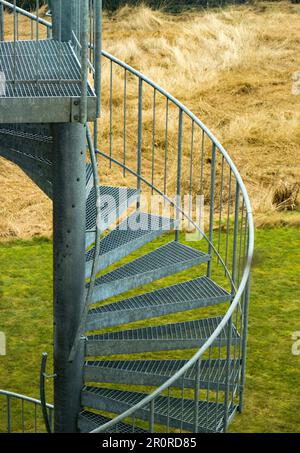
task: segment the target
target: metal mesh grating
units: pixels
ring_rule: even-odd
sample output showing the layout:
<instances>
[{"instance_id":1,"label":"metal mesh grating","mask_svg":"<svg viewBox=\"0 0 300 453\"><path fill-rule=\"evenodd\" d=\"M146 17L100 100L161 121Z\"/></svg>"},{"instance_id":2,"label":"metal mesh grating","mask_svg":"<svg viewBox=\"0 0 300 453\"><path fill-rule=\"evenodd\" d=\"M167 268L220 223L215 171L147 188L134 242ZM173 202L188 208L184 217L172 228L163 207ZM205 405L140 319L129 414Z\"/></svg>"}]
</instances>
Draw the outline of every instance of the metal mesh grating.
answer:
<instances>
[{"instance_id":1,"label":"metal mesh grating","mask_svg":"<svg viewBox=\"0 0 300 453\"><path fill-rule=\"evenodd\" d=\"M104 341L108 340L119 341L154 340L158 341L167 340L172 340L176 341L185 340L205 340L211 336L222 320L222 317L215 317L213 318L206 318L198 320L170 324L166 324L158 326L151 326L143 328L132 329L114 332L108 332L101 334L88 336L88 341ZM223 328L218 338L221 340L227 340L227 329ZM232 336L233 340L239 337L235 327L234 326Z\"/></svg>"},{"instance_id":2,"label":"metal mesh grating","mask_svg":"<svg viewBox=\"0 0 300 453\"><path fill-rule=\"evenodd\" d=\"M100 247L100 255L103 255L109 252L125 245L150 233L153 231L161 230L166 231L170 230L174 225L174 220L165 218L162 217L139 212L135 212L118 225L118 226L101 240ZM86 259L87 262L93 260L95 253L95 248L93 248L87 252Z\"/></svg>"},{"instance_id":3,"label":"metal mesh grating","mask_svg":"<svg viewBox=\"0 0 300 453\"><path fill-rule=\"evenodd\" d=\"M178 372L187 362L186 360L136 360L114 361L109 360L105 361L88 361L85 365L87 369L99 370L100 375L101 377L101 370L109 370L114 373L125 373L129 375L140 375L159 376L166 380ZM227 360L223 359L214 359L212 360L202 360L200 363L200 381L210 382L210 384L225 384L226 378L226 374ZM230 360L230 369L232 370L230 380L234 381L239 373L240 360ZM185 372L184 378L194 380L197 374L197 365L195 364Z\"/></svg>"},{"instance_id":4,"label":"metal mesh grating","mask_svg":"<svg viewBox=\"0 0 300 453\"><path fill-rule=\"evenodd\" d=\"M123 265L109 273L105 274L96 280L96 286L133 276L154 270L154 269L165 268L172 265L187 262L187 261L200 260L208 256L204 253L186 246L175 241L173 241L129 263Z\"/></svg>"},{"instance_id":5,"label":"metal mesh grating","mask_svg":"<svg viewBox=\"0 0 300 453\"><path fill-rule=\"evenodd\" d=\"M194 400L170 397L158 396L155 400L155 415L159 418L162 423L168 422L174 426L183 424L183 426L193 428L195 416L195 404ZM84 387L83 393L95 398L95 406L97 406L97 400L102 399L113 401L118 404L126 405L129 408L142 401L146 394L134 392L91 387ZM224 413L224 404L204 401L199 401L198 406L198 427L206 431L218 431L222 429ZM141 417L145 418L149 418L149 404L138 411ZM229 418L233 414L236 408L230 404L229 413Z\"/></svg>"},{"instance_id":6,"label":"metal mesh grating","mask_svg":"<svg viewBox=\"0 0 300 453\"><path fill-rule=\"evenodd\" d=\"M0 42L0 71L4 73L6 84L6 90L5 97L81 97L81 69L70 43L60 42L48 39L46 40L34 41ZM89 85L88 90L88 96L95 96Z\"/></svg>"},{"instance_id":7,"label":"metal mesh grating","mask_svg":"<svg viewBox=\"0 0 300 453\"><path fill-rule=\"evenodd\" d=\"M203 300L207 300L215 298L221 298L225 301L231 298L230 294L207 277L203 276L189 281L177 284L144 294L127 299L122 300L115 303L105 305L92 310L88 313L90 317L98 313L129 310L133 310L170 304L181 303L184 309L184 304L189 301L202 299Z\"/></svg>"},{"instance_id":8,"label":"metal mesh grating","mask_svg":"<svg viewBox=\"0 0 300 453\"><path fill-rule=\"evenodd\" d=\"M90 431L112 420L102 415L97 414L87 411L82 411L79 415L79 422L83 421L88 423ZM145 433L146 431L141 428L121 422L116 424L116 425L106 432L113 433L113 432L124 433L124 434L129 433Z\"/></svg>"}]
</instances>

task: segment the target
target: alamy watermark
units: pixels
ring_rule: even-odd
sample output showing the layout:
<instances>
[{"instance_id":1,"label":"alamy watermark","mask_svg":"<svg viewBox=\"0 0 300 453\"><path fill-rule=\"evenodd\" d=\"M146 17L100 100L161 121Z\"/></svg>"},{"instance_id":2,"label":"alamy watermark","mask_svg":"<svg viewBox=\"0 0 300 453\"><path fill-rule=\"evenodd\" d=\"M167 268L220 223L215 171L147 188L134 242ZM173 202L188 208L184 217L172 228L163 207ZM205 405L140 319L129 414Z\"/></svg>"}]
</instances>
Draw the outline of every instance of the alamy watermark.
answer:
<instances>
[{"instance_id":1,"label":"alamy watermark","mask_svg":"<svg viewBox=\"0 0 300 453\"><path fill-rule=\"evenodd\" d=\"M6 354L6 337L4 333L5 332L0 332L0 356L5 356Z\"/></svg>"},{"instance_id":2,"label":"alamy watermark","mask_svg":"<svg viewBox=\"0 0 300 453\"><path fill-rule=\"evenodd\" d=\"M204 196L202 195L193 196L189 195L168 197L169 201L164 200L161 195L154 195L150 196L144 195L137 196L137 201L140 208L118 225L119 230L142 231L156 231L158 230L169 231L173 229L184 232L186 241L198 241L203 238L205 213ZM119 207L124 205L124 200L129 199L126 187L118 190L118 198L109 194L101 195L100 201L101 205L100 214L97 220L98 227L103 231L113 229L115 220L120 217ZM146 215L142 213L148 213L151 215Z\"/></svg>"},{"instance_id":3,"label":"alamy watermark","mask_svg":"<svg viewBox=\"0 0 300 453\"><path fill-rule=\"evenodd\" d=\"M292 339L293 341L291 351L294 356L300 356L300 331L296 331L292 333Z\"/></svg>"},{"instance_id":4,"label":"alamy watermark","mask_svg":"<svg viewBox=\"0 0 300 453\"><path fill-rule=\"evenodd\" d=\"M292 75L292 86L291 93L296 96L300 95L300 71L295 71Z\"/></svg>"}]
</instances>

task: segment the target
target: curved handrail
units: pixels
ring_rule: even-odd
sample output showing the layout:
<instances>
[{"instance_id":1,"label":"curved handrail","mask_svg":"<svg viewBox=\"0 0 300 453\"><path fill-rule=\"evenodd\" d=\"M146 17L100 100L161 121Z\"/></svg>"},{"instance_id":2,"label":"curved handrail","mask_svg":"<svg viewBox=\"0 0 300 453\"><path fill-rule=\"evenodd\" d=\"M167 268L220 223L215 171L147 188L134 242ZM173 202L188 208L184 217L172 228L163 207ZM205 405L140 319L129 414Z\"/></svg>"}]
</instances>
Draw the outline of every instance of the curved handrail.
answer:
<instances>
[{"instance_id":1,"label":"curved handrail","mask_svg":"<svg viewBox=\"0 0 300 453\"><path fill-rule=\"evenodd\" d=\"M41 401L40 400L17 393L8 391L1 389L0 390L0 395L1 395L22 400L28 402L39 405L41 405ZM51 404L47 403L46 406L47 408L52 409L55 407Z\"/></svg>"},{"instance_id":2,"label":"curved handrail","mask_svg":"<svg viewBox=\"0 0 300 453\"><path fill-rule=\"evenodd\" d=\"M25 420L25 404L27 403L34 406L33 419L34 432L37 433L38 426L37 421L45 423L45 414L38 417L37 410L36 411L37 406L41 409L43 414L43 402L40 400L21 394L0 389L0 398L2 397L6 398L7 402L7 412L6 416L7 422L7 433L18 432L25 432L25 424L27 425L29 421L27 415ZM15 426L15 424L12 420L12 411L11 404L14 400L22 401L21 410L20 408L21 413L20 422L21 426L18 426L18 430L13 431L12 426ZM48 429L53 426L53 415L54 405L46 403L44 407L44 410L48 410L49 414L49 423L48 428L46 425L46 429L49 433Z\"/></svg>"},{"instance_id":3,"label":"curved handrail","mask_svg":"<svg viewBox=\"0 0 300 453\"><path fill-rule=\"evenodd\" d=\"M27 17L31 20L36 21L42 25L46 26L48 29L52 29L52 24L49 22L41 18L38 18L36 15L29 12L11 3L4 0L0 0L0 4L1 3L8 8L15 12Z\"/></svg>"}]
</instances>

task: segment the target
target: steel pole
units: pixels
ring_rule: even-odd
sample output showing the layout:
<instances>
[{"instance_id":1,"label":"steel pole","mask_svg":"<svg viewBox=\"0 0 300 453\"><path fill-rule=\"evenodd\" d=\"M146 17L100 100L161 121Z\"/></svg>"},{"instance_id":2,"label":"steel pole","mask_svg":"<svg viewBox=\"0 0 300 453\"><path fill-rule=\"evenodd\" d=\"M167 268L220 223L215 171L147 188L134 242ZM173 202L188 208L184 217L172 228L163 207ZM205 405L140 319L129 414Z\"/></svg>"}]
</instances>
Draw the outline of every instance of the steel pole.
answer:
<instances>
[{"instance_id":1,"label":"steel pole","mask_svg":"<svg viewBox=\"0 0 300 453\"><path fill-rule=\"evenodd\" d=\"M77 428L77 417L80 410L80 392L83 382L82 378L84 359L83 344L79 347L72 362L68 361L69 356L75 336L79 326L85 300L85 206L86 202L85 187L85 162L86 158L85 145L85 128L82 124L58 124L52 126L54 140L53 153L53 240L54 266L54 372L56 376L54 386L54 430L59 433L76 432Z\"/></svg>"}]
</instances>

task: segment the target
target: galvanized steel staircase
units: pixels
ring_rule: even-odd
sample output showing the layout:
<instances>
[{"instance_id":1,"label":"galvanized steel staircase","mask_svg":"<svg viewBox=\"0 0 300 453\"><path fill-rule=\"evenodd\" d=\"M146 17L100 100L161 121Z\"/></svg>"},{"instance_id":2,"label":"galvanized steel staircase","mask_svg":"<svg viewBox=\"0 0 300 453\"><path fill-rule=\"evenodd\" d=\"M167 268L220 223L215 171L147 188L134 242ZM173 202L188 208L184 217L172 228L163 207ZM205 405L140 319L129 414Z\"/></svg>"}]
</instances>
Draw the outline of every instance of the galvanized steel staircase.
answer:
<instances>
[{"instance_id":1,"label":"galvanized steel staircase","mask_svg":"<svg viewBox=\"0 0 300 453\"><path fill-rule=\"evenodd\" d=\"M86 163L86 244L85 263L86 293L92 287L88 307L82 316L77 348L84 344L85 360L82 364L84 383L81 393L82 410L78 415L78 429L82 432L98 431L127 433L152 431L157 428L164 431L224 432L237 409L241 410L244 385L249 271L252 251L252 220L246 192L237 172L221 145L213 138L212 156L209 163L210 171L206 177L211 185L215 186L216 160L216 151L221 152L222 177L226 164L230 170L230 191L226 208L221 209L223 192L210 198L210 222L207 235L202 231L207 241L189 245L171 237L172 231L177 229L180 219L175 204L174 217L168 217L143 211L139 204L141 193L141 164L137 187L124 187L100 185L99 190L95 186L95 167L93 161ZM0 129L0 154L18 165L51 199L53 192L52 154L53 142L51 123L41 124L1 124ZM219 243L213 243L214 219L229 209L233 214L233 238L230 246L230 211L226 221L220 220L218 226ZM211 271L215 258L224 270L213 278ZM151 82L123 63L124 69L137 77L145 83ZM125 293L153 283L154 287L129 296ZM114 162L114 158L90 147L90 152ZM179 134L181 129L180 116L189 111L179 104ZM103 57L120 65L118 60L103 51ZM171 285L164 278L179 274L179 283L173 277ZM219 196L221 200L216 214L213 203ZM226 241L219 240L223 231L227 232ZM151 251L143 251L144 246L151 243ZM202 124L192 116L193 126ZM233 261L233 270L229 272L229 261ZM203 126L203 130L208 137L212 137ZM177 147L180 153L180 134ZM130 170L123 162L124 171ZM138 326L127 326L138 321ZM205 178L202 167L202 184ZM189 269L192 273L180 274ZM168 94L169 103L174 101ZM115 201L110 208L109 200ZM240 255L235 256L238 246ZM155 85L155 94L160 89ZM221 256L222 247L226 252ZM240 261L235 267L234 260Z\"/></svg>"}]
</instances>

